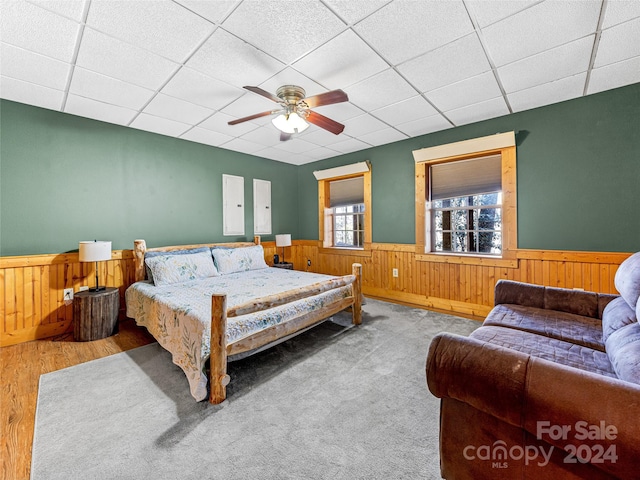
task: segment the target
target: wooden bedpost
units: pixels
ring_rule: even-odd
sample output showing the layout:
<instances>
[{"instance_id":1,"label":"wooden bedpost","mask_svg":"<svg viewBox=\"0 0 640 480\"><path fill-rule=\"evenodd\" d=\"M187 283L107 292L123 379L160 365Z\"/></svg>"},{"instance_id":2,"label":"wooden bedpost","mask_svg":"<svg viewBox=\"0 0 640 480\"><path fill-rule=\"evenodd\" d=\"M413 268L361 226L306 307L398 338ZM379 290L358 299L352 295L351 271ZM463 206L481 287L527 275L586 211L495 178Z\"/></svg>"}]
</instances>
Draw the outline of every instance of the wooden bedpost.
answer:
<instances>
[{"instance_id":1,"label":"wooden bedpost","mask_svg":"<svg viewBox=\"0 0 640 480\"><path fill-rule=\"evenodd\" d=\"M354 303L352 307L352 323L355 325L360 325L362 321L361 313L362 299L362 290L361 286L362 276L362 265L359 263L353 263L352 266L352 273L356 278L353 284L353 291Z\"/></svg>"},{"instance_id":2,"label":"wooden bedpost","mask_svg":"<svg viewBox=\"0 0 640 480\"><path fill-rule=\"evenodd\" d=\"M144 258L146 250L146 244L145 240L139 239L134 240L134 250L133 250L135 270L134 271L135 277L135 281L140 281L145 280L146 274L144 262Z\"/></svg>"},{"instance_id":3,"label":"wooden bedpost","mask_svg":"<svg viewBox=\"0 0 640 480\"><path fill-rule=\"evenodd\" d=\"M212 294L211 326L210 355L210 373L209 377L210 387L209 403L214 404L221 404L226 398L226 385L228 385L230 378L227 374L226 328L227 318L227 299L226 294Z\"/></svg>"},{"instance_id":4,"label":"wooden bedpost","mask_svg":"<svg viewBox=\"0 0 640 480\"><path fill-rule=\"evenodd\" d=\"M254 242L256 245L260 245L261 243L261 236L257 235L258 236L254 236Z\"/></svg>"}]
</instances>

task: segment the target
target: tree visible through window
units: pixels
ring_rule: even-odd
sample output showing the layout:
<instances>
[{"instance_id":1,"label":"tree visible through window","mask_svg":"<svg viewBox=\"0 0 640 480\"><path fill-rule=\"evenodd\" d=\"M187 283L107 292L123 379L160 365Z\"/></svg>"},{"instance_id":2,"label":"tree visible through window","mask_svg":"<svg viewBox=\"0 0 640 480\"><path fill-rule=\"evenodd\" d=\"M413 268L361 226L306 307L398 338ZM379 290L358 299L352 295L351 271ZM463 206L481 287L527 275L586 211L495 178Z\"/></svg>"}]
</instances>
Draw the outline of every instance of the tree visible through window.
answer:
<instances>
[{"instance_id":1,"label":"tree visible through window","mask_svg":"<svg viewBox=\"0 0 640 480\"><path fill-rule=\"evenodd\" d=\"M437 200L432 203L433 235L433 251L440 252L475 253L494 254L498 255L502 253L502 216L501 211L502 195L501 191L489 193Z\"/></svg>"},{"instance_id":2,"label":"tree visible through window","mask_svg":"<svg viewBox=\"0 0 640 480\"><path fill-rule=\"evenodd\" d=\"M342 206L333 208L333 226L334 246L339 247L349 247L362 248L364 244L364 218L365 206L363 202L358 204Z\"/></svg>"}]
</instances>

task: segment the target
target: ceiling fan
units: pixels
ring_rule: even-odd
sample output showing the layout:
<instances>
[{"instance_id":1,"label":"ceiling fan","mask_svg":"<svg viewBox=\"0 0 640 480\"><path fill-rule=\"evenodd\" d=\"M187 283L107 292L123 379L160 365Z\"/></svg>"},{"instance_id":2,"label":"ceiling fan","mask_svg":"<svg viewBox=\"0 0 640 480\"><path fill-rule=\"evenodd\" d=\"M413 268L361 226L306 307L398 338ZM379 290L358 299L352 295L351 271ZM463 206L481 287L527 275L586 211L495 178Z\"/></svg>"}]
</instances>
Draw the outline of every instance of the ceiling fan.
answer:
<instances>
[{"instance_id":1,"label":"ceiling fan","mask_svg":"<svg viewBox=\"0 0 640 480\"><path fill-rule=\"evenodd\" d=\"M343 91L338 89L305 98L306 93L303 88L295 85L285 85L278 88L275 95L255 86L242 87L252 92L265 97L279 104L281 108L255 114L228 122L230 126L265 116L279 114L271 122L281 131L280 140L284 141L289 140L294 133L300 133L312 123L336 135L340 134L346 128L341 124L310 109L317 107L348 101L348 95Z\"/></svg>"}]
</instances>

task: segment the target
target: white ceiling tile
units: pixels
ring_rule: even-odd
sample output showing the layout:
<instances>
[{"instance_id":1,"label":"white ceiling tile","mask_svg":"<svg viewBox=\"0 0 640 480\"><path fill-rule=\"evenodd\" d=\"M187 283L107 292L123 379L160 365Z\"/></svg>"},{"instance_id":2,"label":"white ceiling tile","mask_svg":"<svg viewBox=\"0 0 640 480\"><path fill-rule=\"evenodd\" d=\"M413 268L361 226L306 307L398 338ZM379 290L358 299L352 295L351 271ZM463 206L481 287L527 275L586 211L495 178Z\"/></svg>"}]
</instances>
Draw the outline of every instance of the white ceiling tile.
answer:
<instances>
[{"instance_id":1,"label":"white ceiling tile","mask_svg":"<svg viewBox=\"0 0 640 480\"><path fill-rule=\"evenodd\" d=\"M631 58L640 55L640 18L636 19L602 31L594 65L595 68Z\"/></svg>"},{"instance_id":2,"label":"white ceiling tile","mask_svg":"<svg viewBox=\"0 0 640 480\"><path fill-rule=\"evenodd\" d=\"M213 110L170 96L162 94L157 94L144 109L145 114L146 113L193 125L197 124L213 114Z\"/></svg>"},{"instance_id":3,"label":"white ceiling tile","mask_svg":"<svg viewBox=\"0 0 640 480\"><path fill-rule=\"evenodd\" d=\"M82 21L82 18L86 2L85 0L30 0L30 3L33 3L41 7L71 19L78 22Z\"/></svg>"},{"instance_id":4,"label":"white ceiling tile","mask_svg":"<svg viewBox=\"0 0 640 480\"><path fill-rule=\"evenodd\" d=\"M67 113L111 123L122 125L128 125L138 112L134 110L100 102L95 100L70 94L67 99L64 110Z\"/></svg>"},{"instance_id":5,"label":"white ceiling tile","mask_svg":"<svg viewBox=\"0 0 640 480\"><path fill-rule=\"evenodd\" d=\"M212 33L215 27L212 23L189 11L182 6L173 2L161 1L92 0L87 19L87 24L103 32L177 62L184 62L193 50Z\"/></svg>"},{"instance_id":6,"label":"white ceiling tile","mask_svg":"<svg viewBox=\"0 0 640 480\"><path fill-rule=\"evenodd\" d=\"M429 92L425 96L441 111L446 111L477 103L497 97L501 95L501 91L492 71L488 71L479 75L454 83Z\"/></svg>"},{"instance_id":7,"label":"white ceiling tile","mask_svg":"<svg viewBox=\"0 0 640 480\"><path fill-rule=\"evenodd\" d=\"M288 67L279 72L268 80L259 85L261 88L275 95L278 88L284 85L296 85L301 87L306 91L306 96L310 96L325 92L328 90L317 83L299 72L290 67Z\"/></svg>"},{"instance_id":8,"label":"white ceiling tile","mask_svg":"<svg viewBox=\"0 0 640 480\"><path fill-rule=\"evenodd\" d=\"M305 151L305 155L315 161L317 160L329 158L335 156L340 155L341 153L326 147L318 147L314 149L306 152Z\"/></svg>"},{"instance_id":9,"label":"white ceiling tile","mask_svg":"<svg viewBox=\"0 0 640 480\"><path fill-rule=\"evenodd\" d=\"M356 139L348 137L344 137L341 141L333 144L329 147L333 150L335 150L341 153L348 153L361 150L366 149L371 147L371 145Z\"/></svg>"},{"instance_id":10,"label":"white ceiling tile","mask_svg":"<svg viewBox=\"0 0 640 480\"><path fill-rule=\"evenodd\" d=\"M414 59L399 66L398 70L414 85L422 92L430 91L448 84L460 81L490 70L490 65L480 42L474 33Z\"/></svg>"},{"instance_id":11,"label":"white ceiling tile","mask_svg":"<svg viewBox=\"0 0 640 480\"><path fill-rule=\"evenodd\" d=\"M0 97L9 100L45 108L55 110L61 110L64 92L46 87L3 76L0 77Z\"/></svg>"},{"instance_id":12,"label":"white ceiling tile","mask_svg":"<svg viewBox=\"0 0 640 480\"><path fill-rule=\"evenodd\" d=\"M508 95L509 102L514 112L526 110L567 100L581 96L584 89L586 78L586 73L582 73L577 75L572 76L555 81L512 93Z\"/></svg>"},{"instance_id":13,"label":"white ceiling tile","mask_svg":"<svg viewBox=\"0 0 640 480\"><path fill-rule=\"evenodd\" d=\"M259 144L265 147L274 146L280 144L280 131L274 126L271 124L266 126L260 127L243 134L240 138Z\"/></svg>"},{"instance_id":14,"label":"white ceiling tile","mask_svg":"<svg viewBox=\"0 0 640 480\"><path fill-rule=\"evenodd\" d=\"M131 127L173 137L178 137L186 132L191 126L187 124L143 113L140 113L133 121L130 125Z\"/></svg>"},{"instance_id":15,"label":"white ceiling tile","mask_svg":"<svg viewBox=\"0 0 640 480\"><path fill-rule=\"evenodd\" d=\"M326 0L325 3L348 24L353 25L391 1L392 0Z\"/></svg>"},{"instance_id":16,"label":"white ceiling tile","mask_svg":"<svg viewBox=\"0 0 640 480\"><path fill-rule=\"evenodd\" d=\"M327 146L331 147L331 145L341 142L344 138L344 134L336 135L322 128L312 125L302 133L300 137L309 142L317 146Z\"/></svg>"},{"instance_id":17,"label":"white ceiling tile","mask_svg":"<svg viewBox=\"0 0 640 480\"><path fill-rule=\"evenodd\" d=\"M629 20L633 18L640 17L640 3L636 0L616 0L607 2L606 10L604 20L602 25L602 29L606 29L610 27Z\"/></svg>"},{"instance_id":18,"label":"white ceiling tile","mask_svg":"<svg viewBox=\"0 0 640 480\"><path fill-rule=\"evenodd\" d=\"M267 2L256 0L245 0L223 23L224 29L240 37L269 54L287 64L321 45L346 28L345 24L320 2L279 0L271 0ZM255 28L259 25L269 25L273 28Z\"/></svg>"},{"instance_id":19,"label":"white ceiling tile","mask_svg":"<svg viewBox=\"0 0 640 480\"><path fill-rule=\"evenodd\" d=\"M421 119L412 121L397 125L395 127L411 137L418 136L454 127L441 115L439 114Z\"/></svg>"},{"instance_id":20,"label":"white ceiling tile","mask_svg":"<svg viewBox=\"0 0 640 480\"><path fill-rule=\"evenodd\" d=\"M299 154L316 149L317 147L316 145L308 142L295 135L289 140L287 141L280 142L274 146L275 148L289 152Z\"/></svg>"},{"instance_id":21,"label":"white ceiling tile","mask_svg":"<svg viewBox=\"0 0 640 480\"><path fill-rule=\"evenodd\" d=\"M617 63L608 65L592 70L589 82L588 90L588 94L591 94L620 87L631 84L640 82L640 56Z\"/></svg>"},{"instance_id":22,"label":"white ceiling tile","mask_svg":"<svg viewBox=\"0 0 640 480\"><path fill-rule=\"evenodd\" d=\"M350 136L359 138L362 135L382 130L388 128L388 125L369 114L365 114L351 119L345 122L345 128L344 133Z\"/></svg>"},{"instance_id":23,"label":"white ceiling tile","mask_svg":"<svg viewBox=\"0 0 640 480\"><path fill-rule=\"evenodd\" d=\"M480 27L484 27L510 16L540 2L542 0L511 0L507 1L503 0L465 0L465 3L476 20Z\"/></svg>"},{"instance_id":24,"label":"white ceiling tile","mask_svg":"<svg viewBox=\"0 0 640 480\"><path fill-rule=\"evenodd\" d=\"M561 46L498 68L498 75L507 94L535 86L549 83L559 79L571 76L582 72L586 72L589 66L591 54L595 37L592 35Z\"/></svg>"},{"instance_id":25,"label":"white ceiling tile","mask_svg":"<svg viewBox=\"0 0 640 480\"><path fill-rule=\"evenodd\" d=\"M508 108L502 96L494 99L489 100L472 105L444 112L447 117L457 126L476 122L491 118L498 117L509 113Z\"/></svg>"},{"instance_id":26,"label":"white ceiling tile","mask_svg":"<svg viewBox=\"0 0 640 480\"><path fill-rule=\"evenodd\" d=\"M0 47L0 57L2 60L2 74L9 77L52 88L59 90L65 90L68 77L71 68L70 64L42 55L6 44L2 43Z\"/></svg>"},{"instance_id":27,"label":"white ceiling tile","mask_svg":"<svg viewBox=\"0 0 640 480\"><path fill-rule=\"evenodd\" d=\"M152 90L147 89L90 71L76 66L74 70L69 91L74 94L107 103L124 107L134 110L139 110L150 100L154 93Z\"/></svg>"},{"instance_id":28,"label":"white ceiling tile","mask_svg":"<svg viewBox=\"0 0 640 480\"><path fill-rule=\"evenodd\" d=\"M80 24L39 7L23 1L1 1L2 13L0 21L0 28L3 42L42 54L68 63L72 61L76 42L79 32Z\"/></svg>"},{"instance_id":29,"label":"white ceiling tile","mask_svg":"<svg viewBox=\"0 0 640 480\"><path fill-rule=\"evenodd\" d=\"M406 139L408 136L404 134L393 128L386 128L386 129L371 133L362 135L358 137L361 140L372 145L377 146L394 142Z\"/></svg>"},{"instance_id":30,"label":"white ceiling tile","mask_svg":"<svg viewBox=\"0 0 640 480\"><path fill-rule=\"evenodd\" d=\"M182 67L163 88L162 92L177 98L183 99L193 103L217 110L223 107L243 95L246 91L212 78L187 67Z\"/></svg>"},{"instance_id":31,"label":"white ceiling tile","mask_svg":"<svg viewBox=\"0 0 640 480\"><path fill-rule=\"evenodd\" d=\"M387 70L345 89L350 101L360 108L369 111L377 109L392 103L396 103L416 95L415 89L410 85L397 73L391 69Z\"/></svg>"},{"instance_id":32,"label":"white ceiling tile","mask_svg":"<svg viewBox=\"0 0 640 480\"><path fill-rule=\"evenodd\" d=\"M246 85L259 85L279 71L284 68L284 64L276 60L240 39L219 28L211 37L191 58L185 65L239 88Z\"/></svg>"},{"instance_id":33,"label":"white ceiling tile","mask_svg":"<svg viewBox=\"0 0 640 480\"><path fill-rule=\"evenodd\" d=\"M183 139L213 146L218 146L231 140L233 137L220 133L198 127L194 127L179 137Z\"/></svg>"},{"instance_id":34,"label":"white ceiling tile","mask_svg":"<svg viewBox=\"0 0 640 480\"><path fill-rule=\"evenodd\" d=\"M82 43L80 47L76 64L87 69L112 77L147 88L156 89L162 85L178 67L179 65L154 54L105 35L89 28L85 28Z\"/></svg>"},{"instance_id":35,"label":"white ceiling tile","mask_svg":"<svg viewBox=\"0 0 640 480\"><path fill-rule=\"evenodd\" d=\"M456 39L473 32L473 27L462 0L450 0L448 1L398 1L392 2L365 19L354 27L373 48L395 65L421 54L442 46Z\"/></svg>"},{"instance_id":36,"label":"white ceiling tile","mask_svg":"<svg viewBox=\"0 0 640 480\"><path fill-rule=\"evenodd\" d=\"M264 146L250 141L239 138L235 138L221 145L222 148L229 149L234 151L238 151L243 153L252 154L260 150L264 149Z\"/></svg>"},{"instance_id":37,"label":"white ceiling tile","mask_svg":"<svg viewBox=\"0 0 640 480\"><path fill-rule=\"evenodd\" d=\"M221 110L224 113L235 117L240 118L263 112L274 110L280 110L282 107L278 104L260 95L248 91L247 93L232 103ZM257 123L264 123L262 122L254 122Z\"/></svg>"},{"instance_id":38,"label":"white ceiling tile","mask_svg":"<svg viewBox=\"0 0 640 480\"><path fill-rule=\"evenodd\" d=\"M418 95L397 103L372 111L373 115L390 125L396 125L400 123L404 123L436 114L437 112L423 97Z\"/></svg>"},{"instance_id":39,"label":"white ceiling tile","mask_svg":"<svg viewBox=\"0 0 640 480\"><path fill-rule=\"evenodd\" d=\"M342 123L351 118L361 115L366 112L349 102L342 102L344 103L333 104L314 108L314 110L323 115Z\"/></svg>"},{"instance_id":40,"label":"white ceiling tile","mask_svg":"<svg viewBox=\"0 0 640 480\"><path fill-rule=\"evenodd\" d=\"M235 125L228 125L228 122L236 119L236 117L219 112L217 112L199 125L200 127L233 137L241 136L243 134L258 127L253 122L247 122Z\"/></svg>"},{"instance_id":41,"label":"white ceiling tile","mask_svg":"<svg viewBox=\"0 0 640 480\"><path fill-rule=\"evenodd\" d=\"M601 1L545 1L487 27L482 29L485 44L496 66L501 66L594 33L599 19Z\"/></svg>"},{"instance_id":42,"label":"white ceiling tile","mask_svg":"<svg viewBox=\"0 0 640 480\"><path fill-rule=\"evenodd\" d=\"M381 58L351 30L347 30L295 63L294 67L330 89L344 88L352 84L365 79L388 68L388 64Z\"/></svg>"},{"instance_id":43,"label":"white ceiling tile","mask_svg":"<svg viewBox=\"0 0 640 480\"><path fill-rule=\"evenodd\" d=\"M173 0L214 23L218 23L225 18L228 14L241 0L218 0L214 1L204 0Z\"/></svg>"}]
</instances>

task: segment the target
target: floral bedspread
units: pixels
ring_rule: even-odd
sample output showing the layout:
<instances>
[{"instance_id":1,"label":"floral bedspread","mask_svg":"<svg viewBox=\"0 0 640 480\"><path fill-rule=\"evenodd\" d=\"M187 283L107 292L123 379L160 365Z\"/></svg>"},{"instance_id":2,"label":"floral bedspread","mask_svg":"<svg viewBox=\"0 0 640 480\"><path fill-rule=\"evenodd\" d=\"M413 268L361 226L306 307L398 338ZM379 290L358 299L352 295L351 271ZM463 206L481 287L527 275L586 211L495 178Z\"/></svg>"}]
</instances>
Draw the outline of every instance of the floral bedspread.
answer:
<instances>
[{"instance_id":1,"label":"floral bedspread","mask_svg":"<svg viewBox=\"0 0 640 480\"><path fill-rule=\"evenodd\" d=\"M265 268L161 286L156 286L147 281L136 282L127 289L125 295L127 316L135 319L138 325L145 326L161 345L172 354L173 362L184 371L188 379L192 396L199 402L207 397L207 378L204 367L210 353L209 346L211 315L211 294L216 293L227 293L227 309L240 305L252 299L287 291L333 278L332 276L273 268ZM227 319L227 343L233 342L273 325L284 322L305 312L321 309L325 304L350 296L350 287L346 286L266 310Z\"/></svg>"}]
</instances>

